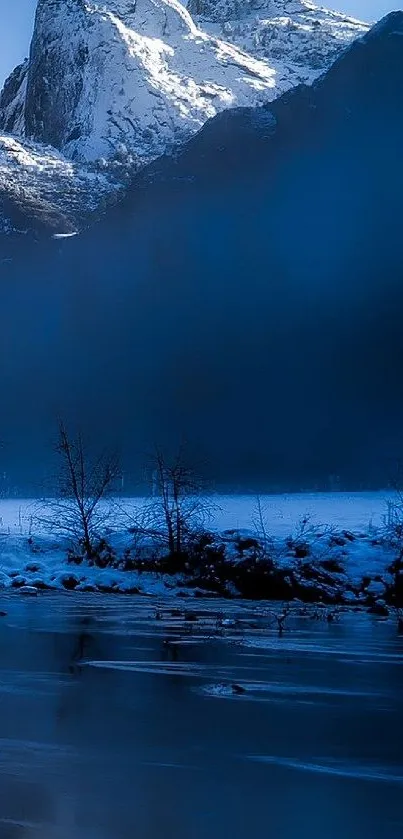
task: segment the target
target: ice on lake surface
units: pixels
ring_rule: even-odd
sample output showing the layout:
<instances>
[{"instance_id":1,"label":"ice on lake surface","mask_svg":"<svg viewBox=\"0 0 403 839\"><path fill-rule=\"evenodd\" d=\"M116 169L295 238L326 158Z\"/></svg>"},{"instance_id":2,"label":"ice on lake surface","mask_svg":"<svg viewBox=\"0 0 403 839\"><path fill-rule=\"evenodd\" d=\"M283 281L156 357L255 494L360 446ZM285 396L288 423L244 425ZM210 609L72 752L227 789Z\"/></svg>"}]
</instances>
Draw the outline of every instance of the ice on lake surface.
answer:
<instances>
[{"instance_id":1,"label":"ice on lake surface","mask_svg":"<svg viewBox=\"0 0 403 839\"><path fill-rule=\"evenodd\" d=\"M7 614L0 618L0 839L218 839L260 839L264 837L326 839L394 839L403 835L403 739L401 721L403 677L403 642L394 622L342 611L336 621L315 620L311 611L290 617L284 635L279 638L271 607L237 602L173 600L52 594L31 601L4 595L0 607Z\"/></svg>"}]
</instances>

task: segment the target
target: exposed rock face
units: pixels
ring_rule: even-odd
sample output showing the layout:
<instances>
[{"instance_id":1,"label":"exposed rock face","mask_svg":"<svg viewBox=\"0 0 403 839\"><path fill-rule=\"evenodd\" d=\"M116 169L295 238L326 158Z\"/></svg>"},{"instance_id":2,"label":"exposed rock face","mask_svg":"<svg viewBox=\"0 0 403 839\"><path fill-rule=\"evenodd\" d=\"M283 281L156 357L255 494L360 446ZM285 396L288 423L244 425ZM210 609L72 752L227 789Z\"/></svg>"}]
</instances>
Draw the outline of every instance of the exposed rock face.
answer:
<instances>
[{"instance_id":1,"label":"exposed rock face","mask_svg":"<svg viewBox=\"0 0 403 839\"><path fill-rule=\"evenodd\" d=\"M83 88L83 80L86 64L89 58L89 53L85 38L85 28L87 14L85 4L79 0L69 0L61 3L56 0L39 0L36 17L35 28L31 46L25 112L25 127L26 135L40 142L62 149L78 131L75 125L76 114Z\"/></svg>"},{"instance_id":2,"label":"exposed rock face","mask_svg":"<svg viewBox=\"0 0 403 839\"><path fill-rule=\"evenodd\" d=\"M55 147L71 159L85 161L123 156L134 166L144 164L189 138L211 117L224 109L241 105L255 106L267 102L300 82L311 82L353 38L367 31L367 26L299 2L291 8L288 2L204 2L193 0L187 6L179 0L107 0L103 4L92 0L39 0L29 62L16 70L7 83L0 100L0 129Z\"/></svg>"},{"instance_id":3,"label":"exposed rock face","mask_svg":"<svg viewBox=\"0 0 403 839\"><path fill-rule=\"evenodd\" d=\"M0 95L0 123L4 132L14 133L22 138L25 134L25 115L26 93L29 63L27 58L24 63L18 66L8 78Z\"/></svg>"}]
</instances>

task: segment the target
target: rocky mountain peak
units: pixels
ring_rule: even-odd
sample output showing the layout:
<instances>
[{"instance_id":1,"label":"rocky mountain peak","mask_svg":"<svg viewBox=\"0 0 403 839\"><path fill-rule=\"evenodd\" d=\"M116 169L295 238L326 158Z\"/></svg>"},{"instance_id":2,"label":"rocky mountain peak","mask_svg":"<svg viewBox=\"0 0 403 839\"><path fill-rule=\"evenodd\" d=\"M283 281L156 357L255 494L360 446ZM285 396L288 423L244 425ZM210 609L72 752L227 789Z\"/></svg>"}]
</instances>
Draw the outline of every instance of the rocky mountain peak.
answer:
<instances>
[{"instance_id":1,"label":"rocky mountain peak","mask_svg":"<svg viewBox=\"0 0 403 839\"><path fill-rule=\"evenodd\" d=\"M86 162L125 156L134 167L141 166L189 138L211 117L229 107L263 105L300 82L312 82L353 39L367 31L366 25L296 0L212 0L191 0L187 5L179 0L107 0L101 3L94 0L39 0L29 60L12 74L0 97L0 129L56 148L71 160Z\"/></svg>"}]
</instances>

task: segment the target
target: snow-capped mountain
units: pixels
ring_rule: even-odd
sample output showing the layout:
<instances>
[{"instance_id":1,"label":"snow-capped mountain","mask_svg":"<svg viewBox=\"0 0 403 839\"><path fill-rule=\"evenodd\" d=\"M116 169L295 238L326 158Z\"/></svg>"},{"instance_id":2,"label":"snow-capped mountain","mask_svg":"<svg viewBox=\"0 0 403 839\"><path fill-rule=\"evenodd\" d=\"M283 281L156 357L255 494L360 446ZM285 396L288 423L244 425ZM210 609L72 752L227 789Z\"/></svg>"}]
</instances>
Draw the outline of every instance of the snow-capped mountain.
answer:
<instances>
[{"instance_id":1,"label":"snow-capped mountain","mask_svg":"<svg viewBox=\"0 0 403 839\"><path fill-rule=\"evenodd\" d=\"M210 118L227 108L243 105L255 106L269 101L300 82L310 82L329 66L339 52L353 39L366 31L367 25L297 0L192 0L187 4L174 0L39 0L29 60L16 70L7 82L0 100L0 129L59 149L67 158L82 162L119 157L132 165L144 164L186 140Z\"/></svg>"},{"instance_id":2,"label":"snow-capped mountain","mask_svg":"<svg viewBox=\"0 0 403 839\"><path fill-rule=\"evenodd\" d=\"M0 392L6 394L2 416L3 435L17 441L22 413L34 441L35 419L49 440L49 383L67 415L78 416L99 440L118 427L123 450L148 449L139 440L175 440L190 428L195 447L232 486L240 473L277 481L291 480L301 485L333 473L375 480L380 461L388 474L395 451L402 451L403 392L400 385L403 344L401 317L403 307L401 221L403 214L403 161L402 156L403 12L391 15L352 45L313 86L300 85L264 107L231 109L216 115L177 154L163 156L137 174L125 197L81 235L59 242L3 237L0 259L2 278L2 349L8 365L0 365ZM22 460L35 462L37 448Z\"/></svg>"}]
</instances>

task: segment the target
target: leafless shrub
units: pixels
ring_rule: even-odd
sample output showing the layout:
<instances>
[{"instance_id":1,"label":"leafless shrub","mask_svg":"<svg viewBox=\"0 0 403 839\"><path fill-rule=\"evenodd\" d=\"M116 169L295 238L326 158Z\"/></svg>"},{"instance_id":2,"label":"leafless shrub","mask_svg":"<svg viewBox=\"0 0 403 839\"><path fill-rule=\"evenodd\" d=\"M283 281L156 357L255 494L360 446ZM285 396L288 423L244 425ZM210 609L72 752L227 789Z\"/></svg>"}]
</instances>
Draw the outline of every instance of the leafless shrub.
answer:
<instances>
[{"instance_id":1,"label":"leafless shrub","mask_svg":"<svg viewBox=\"0 0 403 839\"><path fill-rule=\"evenodd\" d=\"M211 516L212 504L203 492L202 482L198 479L193 468L188 463L185 454L184 447L181 446L176 456L171 460L166 457L160 449L156 449L152 460L153 470L153 497L149 508L154 530L161 535L167 547L170 556L180 556L188 550L190 541L197 535L204 531L207 523Z\"/></svg>"},{"instance_id":2,"label":"leafless shrub","mask_svg":"<svg viewBox=\"0 0 403 839\"><path fill-rule=\"evenodd\" d=\"M291 612L291 607L289 603L285 603L280 613L270 613L277 624L277 628L279 636L282 636L284 632L286 626L286 622Z\"/></svg>"},{"instance_id":3,"label":"leafless shrub","mask_svg":"<svg viewBox=\"0 0 403 839\"><path fill-rule=\"evenodd\" d=\"M147 562L150 558L159 559L163 556L186 561L210 535L207 531L207 524L211 519L215 505L195 471L187 459L184 444L171 459L158 447L148 460L147 470L150 486L150 497L139 505L122 503L118 504L120 519L131 536L131 544L130 553Z\"/></svg>"}]
</instances>

